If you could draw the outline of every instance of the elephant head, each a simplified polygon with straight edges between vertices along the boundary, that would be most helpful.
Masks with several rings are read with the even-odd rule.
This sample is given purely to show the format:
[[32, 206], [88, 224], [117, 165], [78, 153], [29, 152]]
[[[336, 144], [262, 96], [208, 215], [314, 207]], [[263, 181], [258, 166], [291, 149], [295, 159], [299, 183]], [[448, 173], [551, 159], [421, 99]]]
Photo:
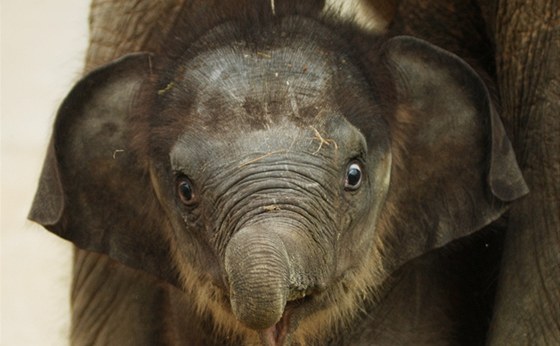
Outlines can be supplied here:
[[364, 300], [372, 298], [388, 275], [409, 260], [477, 230], [498, 218], [507, 209], [507, 203], [527, 193], [511, 148], [484, 83], [459, 57], [412, 37], [397, 37], [387, 40], [359, 35], [358, 49], [322, 22], [291, 16], [253, 25], [249, 33], [244, 25], [234, 21], [223, 23], [168, 55], [131, 54], [90, 73], [75, 86], [60, 108], [49, 153], [30, 217], [83, 249], [104, 253], [125, 264], [153, 274], [181, 288], [195, 301], [201, 314], [208, 313], [219, 330], [260, 338], [263, 344], [287, 344], [291, 340], [301, 340], [324, 328], [342, 326], [353, 319]]

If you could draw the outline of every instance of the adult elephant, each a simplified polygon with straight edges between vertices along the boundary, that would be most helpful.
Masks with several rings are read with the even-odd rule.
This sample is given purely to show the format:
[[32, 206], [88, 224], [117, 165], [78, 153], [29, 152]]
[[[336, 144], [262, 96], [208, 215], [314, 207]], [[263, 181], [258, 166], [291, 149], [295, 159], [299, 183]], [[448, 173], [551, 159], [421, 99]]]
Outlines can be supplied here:
[[515, 203], [510, 211], [507, 233], [494, 314], [489, 339], [490, 345], [525, 344], [551, 345], [560, 343], [560, 131], [560, 3], [556, 1], [506, 1], [480, 2], [491, 34], [494, 38], [498, 82], [503, 111], [502, 117], [509, 132], [522, 170], [531, 192], [527, 197]]
[[[560, 5], [557, 1], [545, 0], [519, 1], [484, 1], [472, 2], [427, 0], [398, 1], [397, 14], [389, 28], [438, 41], [443, 45], [453, 45], [461, 26], [476, 25], [476, 21], [483, 20], [491, 47], [481, 47], [475, 38], [468, 49], [473, 53], [482, 49], [492, 53], [490, 64], [494, 64], [499, 97], [501, 101], [501, 116], [512, 141], [521, 169], [531, 191], [528, 196], [514, 203], [509, 214], [493, 315], [488, 340], [491, 345], [533, 344], [544, 345], [560, 343], [560, 165], [560, 45]], [[447, 14], [457, 11], [464, 13], [459, 19]], [[463, 40], [461, 46], [469, 45], [469, 40]], [[473, 16], [472, 7], [480, 13]]]
[[[559, 317], [560, 260], [557, 245], [559, 232], [558, 150], [559, 130], [557, 116], [559, 110], [558, 97], [558, 7], [553, 1], [534, 3], [485, 3], [476, 8], [471, 2], [403, 1], [396, 5], [372, 1], [369, 8], [374, 14], [376, 8], [389, 23], [387, 29], [430, 38], [441, 44], [452, 50], [453, 36], [447, 33], [461, 30], [453, 20], [461, 17], [458, 9], [464, 6], [474, 13], [466, 17], [480, 24], [484, 17], [491, 39], [490, 46], [482, 46], [483, 51], [473, 47], [472, 63], [487, 58], [491, 65], [493, 57], [484, 55], [495, 49], [496, 72], [503, 105], [502, 113], [518, 154], [523, 171], [532, 191], [529, 197], [515, 204], [509, 220], [496, 306], [489, 336], [490, 344], [507, 344], [520, 342], [548, 344], [560, 340]], [[77, 343], [88, 342], [123, 344], [152, 344], [176, 338], [169, 332], [180, 333], [182, 328], [165, 328], [172, 324], [184, 327], [184, 323], [191, 323], [189, 330], [206, 330], [205, 321], [184, 320], [185, 311], [194, 313], [194, 308], [187, 302], [182, 303], [182, 292], [142, 272], [131, 269], [97, 253], [76, 249], [72, 295], [73, 309], [72, 339]], [[160, 52], [163, 38], [173, 25], [179, 12], [197, 10], [196, 6], [211, 5], [211, 1], [200, 3], [185, 1], [123, 1], [117, 2], [93, 1], [91, 16], [91, 40], [86, 63], [87, 71], [130, 52], [141, 51]], [[111, 327], [120, 325], [120, 321], [130, 315], [140, 316], [117, 333]], [[538, 8], [542, 8], [542, 15], [535, 15]], [[490, 78], [493, 72], [491, 67], [488, 72]], [[536, 69], [542, 74], [534, 75]]]

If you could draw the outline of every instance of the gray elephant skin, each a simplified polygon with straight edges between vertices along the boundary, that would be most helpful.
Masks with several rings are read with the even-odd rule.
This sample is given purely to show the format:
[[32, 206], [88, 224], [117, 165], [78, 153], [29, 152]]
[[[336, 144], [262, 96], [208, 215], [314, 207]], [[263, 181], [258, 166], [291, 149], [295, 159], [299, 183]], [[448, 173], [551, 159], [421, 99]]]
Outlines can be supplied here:
[[483, 344], [488, 340], [501, 255], [509, 205], [529, 193], [498, 111], [494, 66], [487, 55], [492, 43], [478, 25], [466, 25], [445, 34], [417, 35], [398, 7], [389, 29], [377, 34], [325, 10], [322, 2], [247, 1], [183, 3], [172, 8], [165, 27], [145, 28], [145, 32], [157, 32], [158, 49], [149, 37], [136, 49], [126, 49], [118, 58], [89, 70], [70, 92], [60, 107], [30, 218], [76, 245], [72, 294], [72, 343], [78, 345], [405, 345]]

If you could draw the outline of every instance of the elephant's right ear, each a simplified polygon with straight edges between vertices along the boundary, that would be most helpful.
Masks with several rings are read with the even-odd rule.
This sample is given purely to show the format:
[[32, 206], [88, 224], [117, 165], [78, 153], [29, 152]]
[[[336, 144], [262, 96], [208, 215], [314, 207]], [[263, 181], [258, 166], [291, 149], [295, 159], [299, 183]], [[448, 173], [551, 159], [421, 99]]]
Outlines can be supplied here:
[[146, 53], [131, 54], [91, 72], [76, 84], [64, 101], [58, 112], [53, 133], [29, 219], [42, 225], [52, 232], [71, 241], [82, 249], [103, 253], [132, 267], [150, 272], [175, 284], [177, 276], [171, 264], [168, 238], [165, 234], [165, 218], [151, 185], [146, 160], [132, 148], [131, 143], [138, 117], [135, 107], [142, 85], [151, 75], [151, 55]]
[[395, 109], [387, 118], [391, 127], [393, 163], [383, 222], [388, 234], [384, 243], [386, 249], [393, 248], [399, 264], [479, 230], [498, 219], [508, 208], [509, 203], [527, 194], [528, 190], [516, 160], [513, 149], [494, 106], [491, 95], [482, 79], [468, 64], [456, 55], [414, 37], [398, 36], [387, 41], [381, 51], [383, 64], [388, 67], [395, 86], [394, 96], [397, 101]]

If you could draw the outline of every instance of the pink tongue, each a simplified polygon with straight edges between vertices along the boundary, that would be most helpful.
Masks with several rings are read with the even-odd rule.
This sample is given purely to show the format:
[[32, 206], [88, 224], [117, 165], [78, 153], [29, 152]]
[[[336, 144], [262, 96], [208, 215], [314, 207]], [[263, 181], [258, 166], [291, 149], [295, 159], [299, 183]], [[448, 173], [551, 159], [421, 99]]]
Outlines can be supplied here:
[[284, 343], [284, 339], [285, 333], [281, 331], [282, 326], [277, 325], [283, 322], [280, 321], [279, 323], [271, 327], [267, 329], [264, 329], [259, 332], [259, 335], [264, 346], [279, 346]]
[[286, 312], [284, 315], [280, 320], [280, 321], [273, 326], [269, 328], [259, 331], [259, 335], [262, 342], [264, 346], [279, 346], [283, 345], [286, 338], [287, 333], [288, 329], [288, 320], [286, 317]]
[[259, 335], [262, 342], [264, 346], [275, 346], [280, 345], [278, 342], [277, 338], [278, 334], [277, 330], [277, 326], [276, 325], [271, 327], [270, 328], [259, 331]]

